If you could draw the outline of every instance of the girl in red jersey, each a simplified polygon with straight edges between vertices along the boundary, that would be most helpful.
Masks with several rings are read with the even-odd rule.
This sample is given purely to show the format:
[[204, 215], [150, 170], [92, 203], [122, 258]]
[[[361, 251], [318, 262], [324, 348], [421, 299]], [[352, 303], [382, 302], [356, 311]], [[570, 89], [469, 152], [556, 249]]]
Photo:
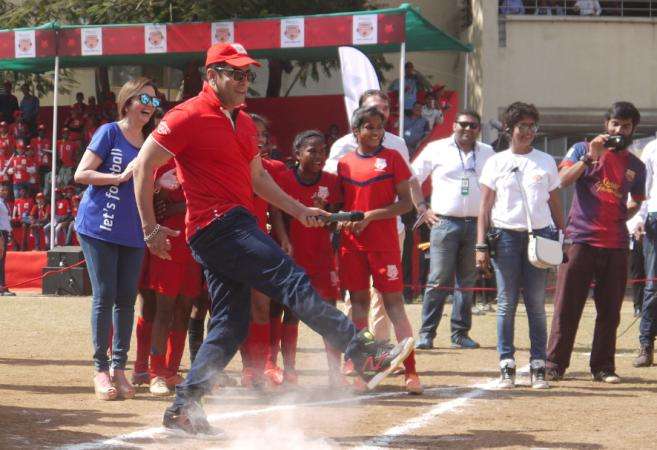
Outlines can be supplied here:
[[[171, 243], [170, 260], [165, 260], [151, 254], [148, 263], [148, 285], [155, 293], [155, 305], [144, 305], [145, 309], [155, 306], [150, 339], [150, 391], [153, 395], [160, 396], [170, 395], [174, 386], [183, 381], [178, 372], [184, 349], [192, 303], [192, 299], [198, 296], [202, 287], [200, 266], [196, 263], [182, 233], [170, 239]], [[160, 197], [166, 205], [160, 209], [163, 224], [173, 229], [180, 230], [184, 228], [184, 218], [186, 210], [184, 196], [175, 175], [175, 166], [172, 159], [168, 164], [160, 167], [156, 172], [156, 181], [161, 188]]]
[[[308, 130], [297, 135], [293, 144], [298, 166], [282, 174], [278, 180], [281, 188], [293, 198], [307, 206], [312, 206], [327, 210], [341, 201], [341, 194], [336, 176], [323, 171], [327, 156], [327, 149], [324, 134], [316, 130]], [[289, 218], [288, 233], [292, 248], [292, 256], [296, 263], [306, 271], [313, 286], [323, 298], [334, 306], [339, 296], [339, 286], [329, 228], [306, 228], [298, 220]], [[281, 335], [281, 349], [284, 366], [284, 379], [296, 381], [295, 360], [298, 331], [298, 319], [285, 310]], [[340, 353], [325, 341], [329, 371], [329, 384], [334, 387], [341, 387], [349, 385], [340, 370]]]
[[[401, 257], [397, 235], [395, 218], [412, 209], [409, 181], [412, 175], [407, 164], [397, 152], [385, 148], [381, 145], [384, 134], [384, 116], [376, 107], [356, 109], [352, 119], [352, 130], [358, 142], [358, 149], [344, 156], [338, 163], [338, 175], [344, 197], [344, 209], [350, 211], [362, 211], [366, 215], [362, 221], [346, 223], [342, 228], [342, 238], [339, 251], [340, 280], [343, 288], [348, 289], [352, 305], [353, 320], [357, 328], [367, 328], [370, 301], [370, 276], [373, 280], [373, 285], [381, 292], [386, 311], [393, 324], [398, 342], [414, 334], [404, 308]], [[406, 390], [419, 395], [424, 390], [416, 372], [414, 351], [404, 361]]]

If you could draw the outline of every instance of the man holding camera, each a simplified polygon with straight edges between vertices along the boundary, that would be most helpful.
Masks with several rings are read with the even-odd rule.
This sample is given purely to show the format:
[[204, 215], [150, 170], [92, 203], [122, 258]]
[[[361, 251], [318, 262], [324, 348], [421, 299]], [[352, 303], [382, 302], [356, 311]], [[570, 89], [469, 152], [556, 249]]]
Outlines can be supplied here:
[[566, 242], [571, 244], [567, 251], [567, 260], [559, 268], [554, 305], [554, 313], [548, 345], [548, 378], [555, 381], [561, 380], [569, 364], [576, 333], [591, 282], [595, 283], [593, 295], [597, 313], [590, 362], [593, 380], [608, 383], [620, 383], [620, 378], [615, 372], [616, 331], [620, 321], [620, 311], [626, 286], [629, 242], [625, 222], [637, 212], [644, 198], [646, 170], [644, 164], [628, 150], [634, 132], [640, 120], [639, 111], [630, 102], [615, 102], [605, 115], [605, 132], [589, 142], [576, 143], [568, 152], [561, 165], [560, 177], [562, 188], [575, 183], [575, 190], [566, 233]]

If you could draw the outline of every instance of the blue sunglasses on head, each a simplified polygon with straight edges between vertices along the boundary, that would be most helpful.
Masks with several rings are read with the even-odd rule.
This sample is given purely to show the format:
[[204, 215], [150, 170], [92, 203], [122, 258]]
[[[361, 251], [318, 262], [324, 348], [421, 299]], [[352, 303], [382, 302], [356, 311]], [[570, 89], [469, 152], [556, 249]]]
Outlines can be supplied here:
[[155, 97], [151, 97], [150, 95], [146, 94], [141, 94], [138, 96], [139, 102], [143, 105], [151, 105], [156, 108], [160, 106], [161, 105], [161, 101], [159, 98]]

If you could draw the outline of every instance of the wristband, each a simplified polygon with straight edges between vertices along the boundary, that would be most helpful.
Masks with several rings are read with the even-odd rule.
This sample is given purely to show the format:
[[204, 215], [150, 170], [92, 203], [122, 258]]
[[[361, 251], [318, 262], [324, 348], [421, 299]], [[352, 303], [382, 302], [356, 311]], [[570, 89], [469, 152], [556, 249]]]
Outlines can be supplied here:
[[476, 244], [475, 246], [475, 250], [477, 251], [481, 251], [486, 252], [489, 250], [489, 246], [486, 244]]
[[159, 224], [156, 224], [150, 234], [144, 236], [143, 240], [147, 243], [150, 243], [160, 231], [161, 227]]
[[589, 153], [586, 153], [580, 157], [579, 160], [580, 161], [584, 163], [587, 167], [590, 167], [593, 163], [593, 159], [587, 154]]
[[428, 209], [429, 209], [429, 203], [425, 201], [419, 202], [417, 206], [418, 208], [423, 206]]

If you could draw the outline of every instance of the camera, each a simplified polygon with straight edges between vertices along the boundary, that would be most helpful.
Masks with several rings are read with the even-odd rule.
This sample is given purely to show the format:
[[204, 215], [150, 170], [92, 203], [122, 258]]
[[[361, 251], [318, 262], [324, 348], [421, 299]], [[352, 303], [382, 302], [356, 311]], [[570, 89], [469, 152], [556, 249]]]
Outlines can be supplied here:
[[604, 146], [612, 151], [619, 151], [626, 148], [631, 144], [632, 140], [623, 135], [611, 135], [607, 140]]

